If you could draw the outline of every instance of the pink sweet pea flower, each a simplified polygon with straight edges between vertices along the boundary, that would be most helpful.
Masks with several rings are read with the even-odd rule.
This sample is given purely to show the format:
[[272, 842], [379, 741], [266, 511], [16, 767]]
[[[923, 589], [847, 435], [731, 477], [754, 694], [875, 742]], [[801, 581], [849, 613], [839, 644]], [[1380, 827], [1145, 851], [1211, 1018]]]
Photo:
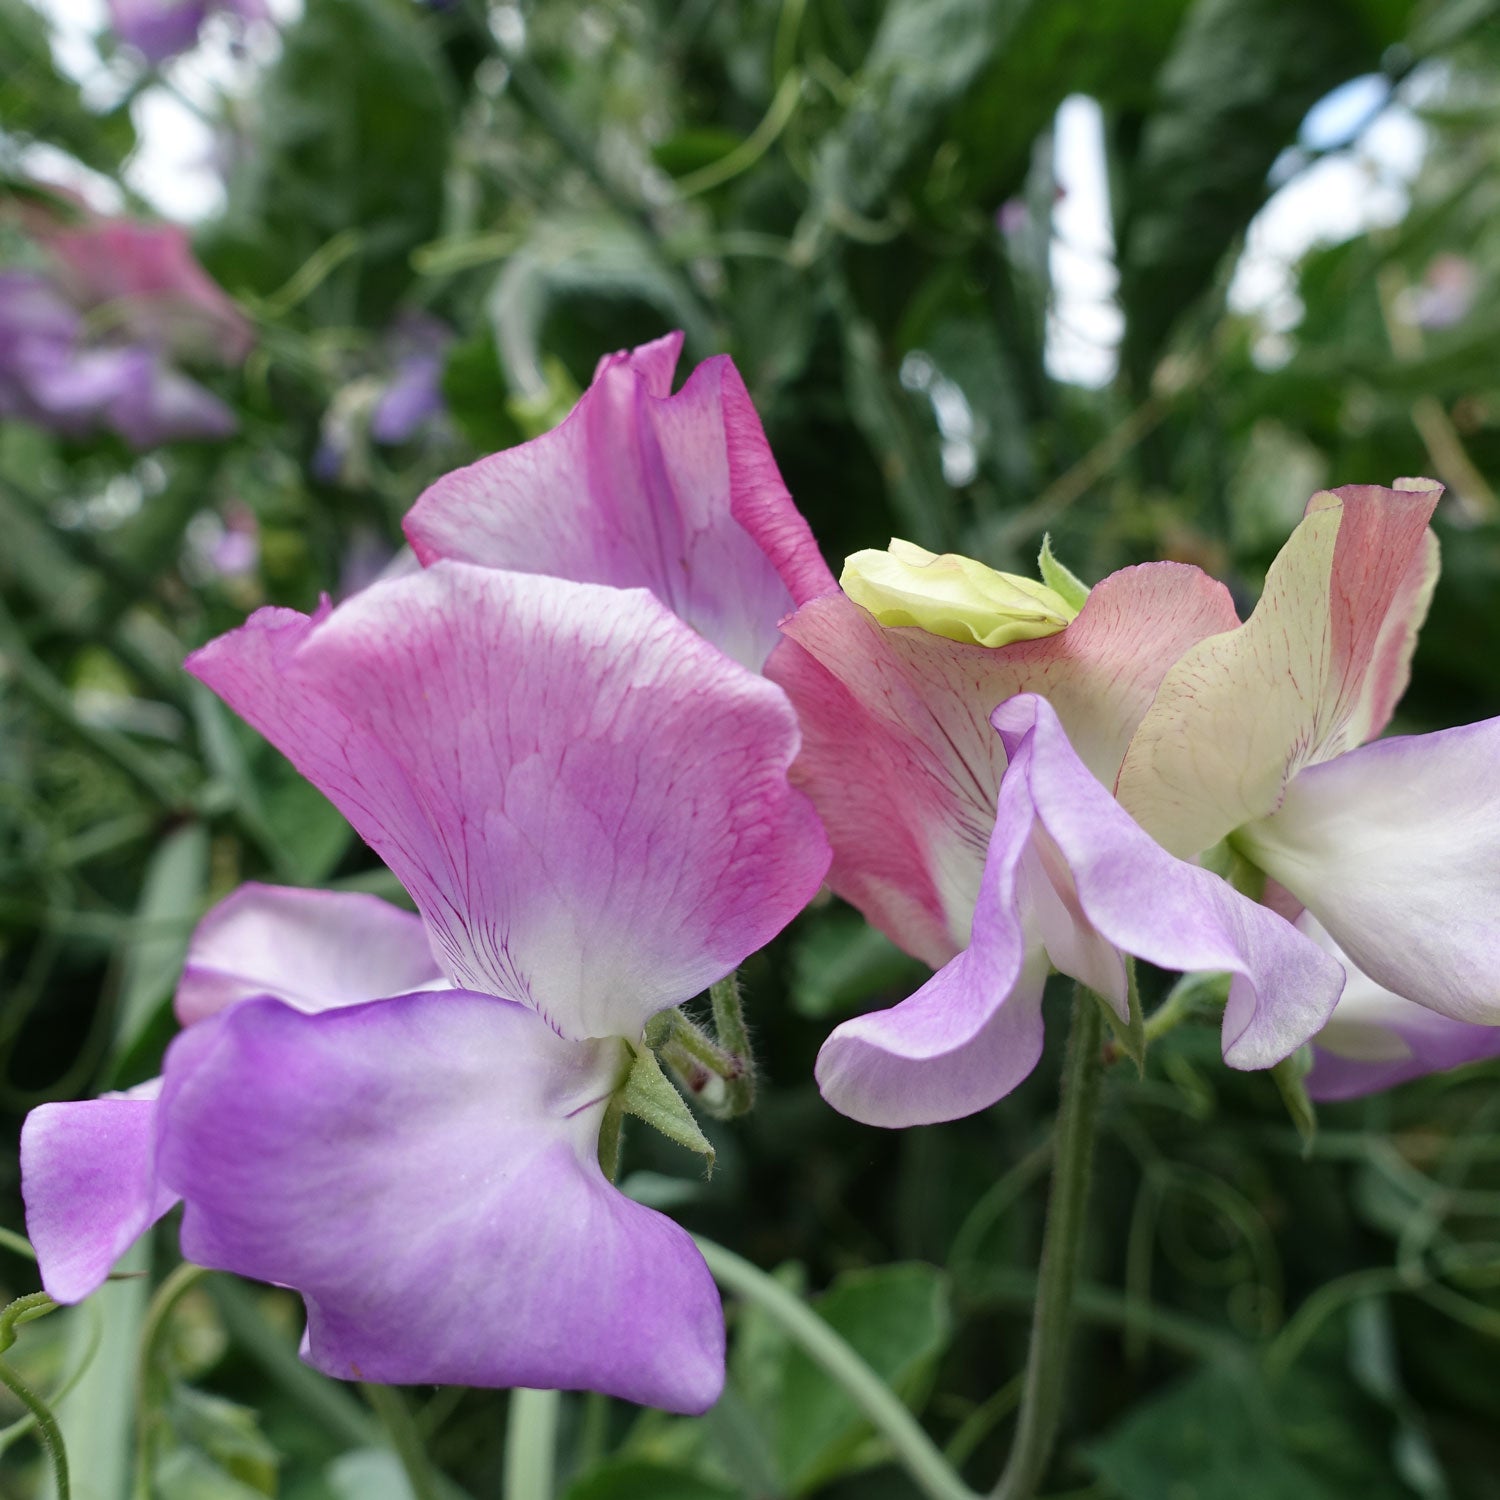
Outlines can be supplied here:
[[254, 343], [254, 333], [246, 317], [196, 260], [186, 230], [176, 225], [118, 218], [95, 220], [83, 226], [50, 232], [44, 238], [60, 269], [62, 281], [77, 305], [89, 311], [104, 333], [188, 358], [211, 358], [227, 365], [242, 364]]
[[238, 957], [189, 965], [201, 995], [207, 971], [231, 976], [207, 986], [208, 1009], [169, 1049], [156, 1125], [159, 1185], [184, 1198], [183, 1248], [191, 1260], [297, 1288], [309, 1306], [307, 1358], [330, 1375], [396, 1382], [585, 1387], [680, 1411], [700, 1412], [716, 1399], [723, 1377], [723, 1319], [712, 1280], [691, 1241], [672, 1221], [621, 1196], [598, 1163], [600, 1125], [651, 1016], [698, 993], [775, 935], [819, 887], [829, 854], [814, 812], [785, 776], [799, 743], [794, 715], [778, 690], [728, 661], [646, 594], [446, 563], [372, 587], [312, 617], [269, 609], [193, 656], [188, 665], [321, 787], [404, 882], [417, 904], [447, 991], [411, 993], [411, 974], [393, 972], [383, 1000], [309, 1014], [278, 998], [239, 999]]
[[730, 359], [722, 355], [701, 363], [676, 395], [670, 388], [684, 336], [675, 333], [634, 350], [605, 357], [573, 412], [554, 431], [443, 477], [421, 496], [405, 521], [406, 535], [423, 564], [445, 558], [620, 587], [643, 587], [736, 661], [759, 672], [777, 639], [777, 622], [799, 604], [837, 588], [804, 521], [786, 490], [743, 382]]
[[1232, 850], [1286, 889], [1318, 921], [1353, 966], [1382, 988], [1461, 1023], [1500, 1025], [1500, 719], [1420, 736], [1367, 741], [1385, 727], [1408, 679], [1410, 656], [1438, 573], [1436, 542], [1426, 526], [1441, 492], [1430, 480], [1404, 480], [1393, 489], [1359, 485], [1313, 496], [1304, 519], [1270, 569], [1262, 598], [1246, 625], [1193, 647], [1167, 674], [1129, 749], [1116, 787], [1122, 804], [1169, 849], [1188, 858], [1227, 839]]
[[837, 1027], [818, 1059], [819, 1084], [834, 1107], [868, 1123], [897, 1126], [955, 1118], [992, 1104], [1030, 1072], [1041, 1052], [1041, 987], [1053, 966], [1089, 985], [1127, 1015], [1126, 954], [1177, 969], [1227, 969], [1239, 976], [1224, 1022], [1225, 1056], [1236, 1067], [1265, 1067], [1296, 1049], [1332, 1011], [1343, 978], [1339, 966], [1277, 917], [1233, 892], [1213, 875], [1165, 854], [1120, 808], [1109, 791], [1133, 734], [1168, 669], [1191, 645], [1237, 621], [1225, 590], [1194, 568], [1166, 562], [1122, 570], [1096, 585], [1071, 623], [1047, 636], [991, 647], [878, 621], [842, 594], [814, 599], [783, 625], [788, 638], [767, 667], [800, 712], [805, 748], [793, 772], [823, 816], [835, 854], [829, 882], [877, 926], [941, 972], [899, 1007]]

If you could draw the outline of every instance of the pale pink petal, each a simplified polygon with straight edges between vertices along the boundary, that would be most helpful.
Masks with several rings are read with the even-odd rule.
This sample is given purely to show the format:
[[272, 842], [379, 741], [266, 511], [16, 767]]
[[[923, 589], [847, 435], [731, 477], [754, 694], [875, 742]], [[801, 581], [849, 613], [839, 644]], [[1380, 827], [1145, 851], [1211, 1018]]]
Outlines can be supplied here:
[[1235, 836], [1246, 854], [1305, 905], [1357, 967], [1383, 987], [1455, 1020], [1478, 1024], [1500, 1022], [1500, 718], [1438, 733], [1381, 740], [1303, 771], [1292, 780], [1277, 814], [1243, 829]]
[[421, 918], [366, 893], [313, 890], [246, 883], [212, 908], [194, 930], [176, 997], [176, 1012], [183, 1026], [193, 1024], [241, 999], [269, 994], [310, 1012], [443, 985]]
[[295, 1288], [309, 1306], [307, 1359], [333, 1377], [395, 1383], [586, 1388], [677, 1411], [700, 1413], [716, 1399], [723, 1380], [724, 1332], [721, 1304], [702, 1258], [681, 1228], [610, 1187], [596, 1160], [601, 1118], [628, 1059], [623, 1042], [564, 1042], [530, 1012], [506, 1001], [460, 991], [410, 996], [306, 1016], [272, 1000], [250, 1000], [184, 1033], [169, 1050], [162, 1104], [161, 1172], [185, 1198], [182, 1247], [192, 1261]]
[[830, 884], [894, 941], [936, 967], [966, 946], [1006, 756], [988, 718], [997, 705], [1018, 692], [1037, 691], [1052, 703], [1086, 765], [1103, 781], [1111, 784], [1131, 736], [1168, 668], [1192, 643], [1237, 623], [1227, 591], [1196, 568], [1161, 562], [1123, 570], [1097, 584], [1075, 621], [1056, 636], [994, 648], [951, 641], [913, 628], [885, 628], [840, 593], [805, 604], [783, 627], [790, 641], [776, 651], [766, 670], [791, 696], [803, 725], [804, 749], [793, 774], [817, 804], [835, 850]]
[[1426, 528], [1441, 489], [1429, 481], [1400, 481], [1395, 489], [1356, 485], [1312, 497], [1307, 514], [1272, 565], [1258, 606], [1245, 626], [1197, 645], [1169, 671], [1127, 754], [1115, 789], [1122, 802], [1166, 847], [1183, 856], [1197, 855], [1238, 827], [1275, 811], [1289, 779], [1302, 768], [1332, 758], [1382, 730], [1407, 681], [1411, 653], [1437, 577], [1436, 543]]
[[117, 1260], [141, 1234], [166, 1213], [177, 1199], [158, 1181], [154, 1162], [158, 1079], [127, 1093], [93, 1100], [43, 1104], [29, 1112], [21, 1131], [20, 1158], [28, 1235], [37, 1254], [44, 1289], [59, 1303], [77, 1303], [102, 1285]]
[[734, 659], [758, 672], [777, 639], [776, 624], [810, 588], [828, 592], [836, 586], [780, 478], [742, 383], [726, 356], [701, 364], [676, 396], [669, 389], [682, 335], [673, 335], [632, 352], [606, 358], [572, 414], [554, 431], [443, 477], [421, 496], [405, 521], [406, 534], [423, 563], [445, 558], [620, 587], [644, 587]]
[[815, 894], [828, 862], [827, 846], [810, 804], [785, 779], [799, 742], [795, 718], [781, 691], [727, 659], [644, 593], [441, 562], [420, 573], [383, 582], [314, 617], [269, 609], [189, 658], [189, 668], [281, 749], [338, 807], [408, 888], [428, 924], [438, 962], [452, 983], [523, 1001], [568, 1036], [635, 1035], [652, 1013], [695, 995], [773, 937]]

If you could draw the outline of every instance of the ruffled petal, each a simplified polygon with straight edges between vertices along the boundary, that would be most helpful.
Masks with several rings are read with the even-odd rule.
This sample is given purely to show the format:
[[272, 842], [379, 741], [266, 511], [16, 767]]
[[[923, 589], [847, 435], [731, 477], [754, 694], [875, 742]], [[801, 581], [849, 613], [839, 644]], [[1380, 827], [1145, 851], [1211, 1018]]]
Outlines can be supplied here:
[[1104, 783], [1111, 785], [1130, 738], [1170, 665], [1194, 642], [1238, 623], [1226, 590], [1196, 568], [1161, 562], [1122, 570], [1095, 585], [1078, 617], [1057, 635], [998, 648], [955, 642], [915, 629], [885, 628], [841, 594], [813, 600], [782, 627], [789, 639], [768, 662], [767, 673], [788, 691], [803, 723], [804, 748], [793, 774], [818, 806], [835, 852], [829, 882], [900, 946], [937, 967], [966, 946], [1006, 758], [988, 715], [1016, 692], [1038, 691], [1053, 704], [1085, 763]]
[[807, 527], [785, 490], [742, 382], [726, 356], [702, 363], [675, 396], [669, 389], [683, 335], [674, 334], [634, 351], [606, 358], [572, 414], [554, 431], [441, 478], [421, 496], [405, 522], [406, 534], [423, 563], [445, 558], [620, 587], [644, 587], [731, 657], [757, 672], [777, 640], [776, 623], [811, 589], [822, 593], [836, 588]]
[[816, 894], [830, 855], [812, 806], [786, 780], [799, 740], [794, 714], [781, 691], [729, 661], [646, 594], [443, 562], [418, 574], [383, 582], [314, 617], [268, 609], [191, 657], [187, 666], [266, 736], [331, 799], [404, 883], [426, 920], [438, 962], [453, 984], [525, 1002], [569, 1036], [637, 1035], [649, 1016], [700, 991], [774, 936]]
[[724, 1327], [713, 1279], [688, 1236], [669, 1219], [626, 1198], [606, 1182], [596, 1160], [600, 1119], [628, 1058], [622, 1042], [564, 1042], [525, 1008], [482, 994], [413, 995], [307, 1016], [271, 999], [248, 1001], [181, 1034], [168, 1053], [159, 1166], [184, 1197], [183, 1252], [197, 1263], [296, 1288], [308, 1302], [308, 1361], [333, 1377], [397, 1383], [586, 1388], [675, 1411], [701, 1412], [716, 1399], [723, 1379]]
[[246, 883], [211, 909], [194, 930], [176, 995], [176, 1016], [188, 1026], [242, 999], [268, 994], [308, 1012], [444, 985], [421, 918], [371, 894], [314, 890]]
[[1381, 986], [1457, 1021], [1484, 1024], [1500, 1021], [1500, 718], [1442, 732], [1381, 740], [1301, 772], [1289, 785], [1279, 811], [1235, 835], [1244, 853], [1303, 902], [1357, 967]]
[[[1045, 866], [1063, 908], [1073, 911], [1115, 949], [1176, 972], [1227, 971], [1241, 978], [1224, 1013], [1224, 1060], [1238, 1068], [1264, 1068], [1290, 1054], [1322, 1026], [1336, 1004], [1344, 979], [1342, 967], [1280, 917], [1237, 893], [1216, 875], [1170, 856], [1131, 819], [1077, 758], [1052, 708], [1040, 697], [1025, 694], [1001, 706], [993, 717], [1013, 761], [1005, 782], [1024, 777], [1037, 824], [1034, 846], [1043, 832], [1056, 854]], [[1058, 940], [1047, 940], [1051, 960], [1068, 973], [1067, 956]]]
[[1432, 481], [1410, 480], [1392, 489], [1357, 485], [1313, 496], [1305, 517], [1270, 568], [1260, 601], [1247, 624], [1189, 650], [1166, 676], [1128, 751], [1115, 789], [1122, 803], [1165, 847], [1185, 857], [1196, 855], [1235, 829], [1276, 810], [1288, 782], [1301, 768], [1325, 761], [1362, 743], [1384, 727], [1408, 680], [1411, 653], [1437, 577], [1437, 543], [1426, 527], [1441, 491]]
[[1039, 940], [1023, 921], [1020, 891], [1034, 816], [1019, 778], [1007, 778], [1000, 788], [1000, 806], [985, 865], [969, 946], [945, 965], [920, 989], [895, 1007], [849, 1020], [835, 1029], [819, 1052], [815, 1075], [824, 1098], [840, 1112], [863, 1123], [894, 1128], [953, 1120], [988, 1107], [1020, 1083], [1034, 1068], [1043, 1047], [1042, 994], [1050, 964]]
[[30, 1112], [23, 1124], [19, 1148], [28, 1235], [37, 1254], [43, 1287], [57, 1303], [76, 1303], [103, 1284], [116, 1261], [177, 1199], [158, 1182], [154, 1160], [158, 1079], [127, 1093], [86, 1101], [43, 1104]]
[[1297, 926], [1344, 965], [1348, 976], [1338, 1007], [1314, 1040], [1314, 1066], [1307, 1079], [1308, 1094], [1317, 1101], [1331, 1101], [1355, 1098], [1386, 1089], [1413, 1078], [1500, 1056], [1500, 1024], [1484, 1026], [1455, 1021], [1392, 993], [1355, 968], [1312, 915], [1304, 912]]

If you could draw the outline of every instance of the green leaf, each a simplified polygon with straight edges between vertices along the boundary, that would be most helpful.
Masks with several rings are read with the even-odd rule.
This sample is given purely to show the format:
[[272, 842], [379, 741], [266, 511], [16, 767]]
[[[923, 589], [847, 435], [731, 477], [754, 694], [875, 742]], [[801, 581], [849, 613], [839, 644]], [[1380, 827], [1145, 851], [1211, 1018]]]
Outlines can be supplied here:
[[360, 1448], [342, 1455], [329, 1466], [326, 1475], [328, 1486], [337, 1500], [416, 1500], [409, 1481], [398, 1457], [390, 1449]]
[[[918, 1392], [951, 1333], [947, 1278], [931, 1265], [908, 1263], [843, 1273], [811, 1306], [900, 1394], [910, 1397]], [[846, 1394], [799, 1349], [788, 1347], [783, 1360], [776, 1424], [776, 1450], [779, 1468], [793, 1493], [807, 1493], [838, 1474], [879, 1459], [879, 1450], [869, 1445], [870, 1427]]]
[[564, 1500], [739, 1500], [743, 1492], [718, 1480], [710, 1479], [687, 1470], [648, 1461], [628, 1459], [609, 1462], [572, 1484], [565, 1493]]
[[1045, 533], [1038, 559], [1038, 567], [1042, 581], [1065, 599], [1074, 610], [1081, 610], [1088, 597], [1089, 589], [1074, 573], [1058, 560], [1052, 550], [1050, 533]]
[[897, 999], [917, 988], [927, 971], [923, 965], [900, 950], [885, 936], [851, 911], [829, 911], [804, 927], [793, 945], [790, 996], [793, 1011], [806, 1019], [819, 1021], [844, 1016], [866, 1007], [874, 998], [887, 995]]
[[219, 1471], [263, 1495], [276, 1494], [279, 1455], [260, 1431], [257, 1414], [251, 1409], [180, 1383], [172, 1391], [165, 1410], [180, 1447], [189, 1448], [211, 1461]]

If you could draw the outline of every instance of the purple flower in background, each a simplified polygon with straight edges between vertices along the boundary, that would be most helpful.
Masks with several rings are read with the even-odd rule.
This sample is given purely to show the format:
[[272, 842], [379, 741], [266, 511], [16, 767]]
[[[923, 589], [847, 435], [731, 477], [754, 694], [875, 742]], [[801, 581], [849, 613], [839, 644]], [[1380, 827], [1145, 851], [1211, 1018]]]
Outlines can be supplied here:
[[537, 438], [447, 475], [428, 488], [405, 519], [406, 535], [423, 563], [446, 558], [621, 587], [643, 587], [734, 660], [759, 672], [778, 640], [777, 622], [801, 602], [838, 589], [809, 530], [788, 493], [742, 379], [726, 355], [704, 361], [674, 395], [672, 382], [684, 335], [675, 333], [635, 349], [601, 358], [592, 384], [560, 426]]
[[387, 338], [387, 349], [394, 366], [393, 376], [371, 413], [370, 432], [374, 441], [391, 446], [407, 442], [444, 409], [442, 381], [446, 353], [454, 338], [452, 330], [440, 320], [422, 312], [407, 312], [398, 317]]
[[227, 437], [236, 430], [237, 420], [231, 409], [210, 392], [171, 367], [160, 353], [147, 345], [87, 345], [82, 318], [45, 277], [26, 271], [0, 272], [0, 415], [23, 418], [70, 437], [82, 438], [104, 426], [114, 430], [138, 450], [177, 440]]
[[[188, 975], [207, 1011], [171, 1046], [152, 1118], [159, 1180], [138, 1185], [134, 1219], [153, 1213], [163, 1192], [184, 1198], [183, 1248], [191, 1260], [297, 1288], [309, 1306], [307, 1358], [329, 1374], [397, 1382], [586, 1387], [681, 1411], [701, 1411], [716, 1398], [724, 1374], [722, 1311], [702, 1258], [675, 1223], [617, 1193], [598, 1165], [599, 1129], [654, 1013], [695, 995], [772, 937], [818, 889], [829, 855], [815, 814], [785, 778], [799, 741], [794, 714], [778, 689], [729, 662], [646, 594], [442, 562], [309, 616], [269, 609], [193, 656], [189, 665], [324, 790], [407, 886], [422, 914], [444, 992], [392, 971], [383, 1000], [312, 1012], [327, 970], [288, 950], [272, 927], [216, 963], [190, 959]], [[29, 1212], [77, 1223], [66, 1151], [57, 1151], [49, 1191], [27, 1178]], [[240, 977], [255, 953], [281, 950], [278, 973], [296, 975], [301, 1001], [271, 983], [261, 999]]]
[[153, 64], [158, 64], [194, 46], [201, 28], [211, 11], [221, 11], [235, 16], [246, 23], [271, 19], [265, 0], [109, 0], [110, 24], [119, 38], [139, 51]]

